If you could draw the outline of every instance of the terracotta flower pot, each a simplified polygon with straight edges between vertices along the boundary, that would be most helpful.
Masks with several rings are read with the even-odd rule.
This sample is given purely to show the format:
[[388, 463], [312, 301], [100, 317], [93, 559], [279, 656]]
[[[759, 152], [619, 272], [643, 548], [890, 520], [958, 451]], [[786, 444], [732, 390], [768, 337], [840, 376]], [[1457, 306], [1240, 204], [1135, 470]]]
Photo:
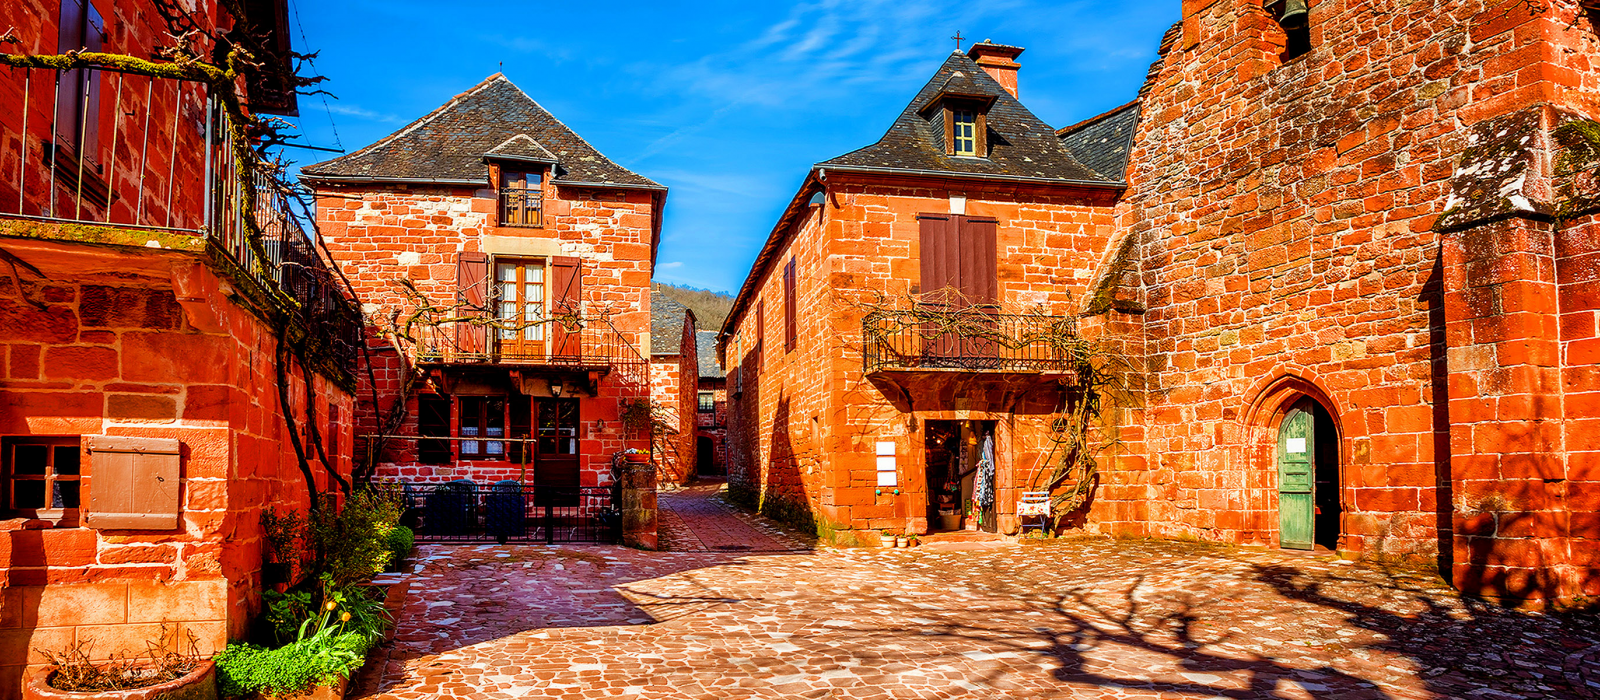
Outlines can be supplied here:
[[250, 700], [343, 700], [350, 678], [341, 678], [337, 683], [331, 686], [316, 686], [307, 693], [287, 695], [264, 695], [258, 694], [249, 696]]
[[115, 691], [79, 692], [65, 691], [51, 687], [48, 682], [55, 671], [55, 667], [46, 667], [33, 673], [24, 684], [23, 693], [24, 700], [217, 700], [214, 663], [208, 659], [192, 672], [178, 679], [143, 688]]
[[650, 455], [645, 453], [629, 453], [624, 455], [626, 462], [637, 464], [648, 463], [650, 459]]

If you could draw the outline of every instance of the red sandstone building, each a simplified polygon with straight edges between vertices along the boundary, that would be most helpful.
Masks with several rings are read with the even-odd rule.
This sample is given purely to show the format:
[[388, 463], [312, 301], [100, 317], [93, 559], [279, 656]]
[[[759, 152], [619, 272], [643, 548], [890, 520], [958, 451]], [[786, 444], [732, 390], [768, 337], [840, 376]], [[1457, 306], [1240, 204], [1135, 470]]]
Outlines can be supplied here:
[[[951, 72], [973, 73], [966, 57], [954, 56], [888, 133], [935, 159], [912, 167], [869, 150], [817, 165], [762, 251], [722, 337], [735, 404], [733, 481], [773, 498], [802, 500], [823, 517], [863, 530], [927, 530], [930, 437], [944, 420], [995, 421], [999, 530], [1014, 529], [1015, 488], [1040, 456], [1015, 417], [986, 408], [992, 381], [921, 379], [924, 395], [872, 375], [911, 375], [861, 356], [863, 320], [829, 290], [864, 288], [902, 295], [947, 278], [929, 255], [928, 215], [982, 217], [995, 220], [1000, 304], [1037, 301], [1079, 321], [1080, 333], [1123, 351], [1135, 369], [1139, 401], [1121, 415], [1121, 445], [1101, 455], [1099, 482], [1081, 519], [1090, 532], [1173, 537], [1436, 561], [1461, 590], [1513, 601], [1563, 599], [1600, 593], [1600, 404], [1596, 404], [1597, 322], [1594, 147], [1565, 125], [1600, 117], [1600, 38], [1591, 15], [1570, 1], [1541, 4], [1416, 3], [1383, 9], [1313, 0], [1304, 25], [1248, 0], [1194, 0], [1163, 42], [1134, 104], [1061, 132], [1063, 143], [1087, 169], [1127, 185], [1061, 187], [1061, 201], [1001, 208], [1023, 185], [955, 175], [934, 99]], [[875, 485], [878, 443], [888, 443], [900, 493]], [[1110, 146], [1130, 113], [1138, 120], [1125, 155]], [[1024, 251], [1045, 257], [1007, 267], [1007, 257]], [[1018, 143], [990, 117], [997, 142]]]
[[696, 435], [698, 427], [699, 366], [696, 319], [692, 311], [660, 291], [652, 291], [651, 335], [652, 450], [660, 481], [680, 484], [692, 480], [697, 473]]
[[699, 374], [698, 380], [695, 449], [697, 473], [704, 476], [726, 476], [727, 401], [726, 377], [719, 364], [717, 352], [717, 331], [697, 330], [697, 343]]
[[730, 488], [759, 495], [764, 509], [805, 513], [838, 527], [863, 531], [917, 532], [962, 529], [1016, 531], [1013, 503], [1039, 472], [1053, 410], [1063, 401], [1062, 365], [1028, 349], [964, 358], [958, 343], [923, 343], [921, 328], [880, 325], [878, 312], [915, 306], [924, 310], [980, 308], [1013, 332], [1071, 321], [1112, 230], [1121, 172], [1100, 173], [1079, 162], [1059, 137], [1017, 100], [1018, 48], [985, 43], [949, 56], [881, 138], [871, 146], [816, 164], [778, 222], [735, 301], [720, 341], [728, 370]]
[[[225, 122], [205, 84], [100, 71], [0, 68], [0, 302], [0, 610], [0, 698], [19, 697], [24, 666], [41, 663], [40, 648], [59, 652], [91, 638], [96, 658], [120, 652], [142, 653], [166, 622], [196, 635], [205, 654], [242, 635], [260, 603], [262, 550], [260, 515], [264, 508], [304, 509], [309, 503], [278, 395], [274, 315], [293, 314], [272, 291], [283, 291], [299, 306], [325, 309], [314, 329], [330, 341], [312, 368], [308, 392], [295, 365], [288, 404], [301, 435], [320, 434], [332, 464], [315, 466], [318, 491], [329, 489], [327, 469], [348, 478], [357, 310], [334, 286], [331, 270], [267, 191], [253, 214], [268, 229], [267, 247], [279, 258], [256, 270], [245, 246]], [[169, 38], [151, 4], [134, 0], [23, 2], [0, 7], [0, 27], [13, 27], [20, 43], [0, 50], [35, 55], [86, 49], [149, 58]], [[286, 44], [281, 3], [257, 3], [263, 17], [232, 18], [211, 2], [199, 2], [192, 17], [208, 30], [247, 22]], [[292, 112], [294, 98], [254, 84], [247, 93], [256, 111]]]
[[318, 193], [318, 222], [328, 248], [365, 303], [382, 415], [357, 417], [373, 431], [367, 443], [385, 445], [375, 456], [378, 478], [423, 485], [465, 479], [483, 487], [502, 480], [561, 489], [589, 488], [609, 483], [611, 455], [627, 447], [649, 448], [649, 432], [625, 421], [629, 405], [649, 407], [650, 285], [666, 189], [613, 163], [498, 73], [404, 128], [352, 154], [302, 169], [302, 178]]

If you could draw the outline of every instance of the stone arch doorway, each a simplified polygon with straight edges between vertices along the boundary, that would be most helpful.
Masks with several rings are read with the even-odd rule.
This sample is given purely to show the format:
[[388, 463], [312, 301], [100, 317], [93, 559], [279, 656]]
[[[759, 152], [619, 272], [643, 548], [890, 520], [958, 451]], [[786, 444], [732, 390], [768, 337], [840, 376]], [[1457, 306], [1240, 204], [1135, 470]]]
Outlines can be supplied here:
[[1338, 551], [1342, 532], [1342, 491], [1339, 428], [1333, 414], [1320, 400], [1297, 392], [1285, 401], [1285, 407], [1276, 423], [1273, 462], [1278, 493], [1278, 511], [1279, 545], [1286, 549]]

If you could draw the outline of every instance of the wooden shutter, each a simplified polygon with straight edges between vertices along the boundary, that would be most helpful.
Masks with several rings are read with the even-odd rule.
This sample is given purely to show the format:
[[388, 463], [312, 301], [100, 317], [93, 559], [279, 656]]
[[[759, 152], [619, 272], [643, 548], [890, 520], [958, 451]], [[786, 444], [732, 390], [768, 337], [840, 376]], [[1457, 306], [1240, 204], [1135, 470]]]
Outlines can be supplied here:
[[[457, 303], [465, 305], [457, 311], [457, 315], [476, 315], [493, 316], [488, 301], [490, 262], [488, 255], [480, 252], [460, 252], [457, 261]], [[455, 327], [457, 349], [460, 354], [485, 356], [488, 351], [488, 326], [480, 324], [457, 323]]]
[[923, 301], [936, 304], [953, 304], [957, 301], [953, 293], [961, 290], [959, 250], [957, 243], [958, 226], [954, 216], [942, 214], [919, 214], [919, 242], [920, 290]]
[[997, 304], [999, 300], [997, 272], [997, 221], [990, 219], [977, 219], [965, 217], [956, 217], [960, 226], [959, 288], [968, 303], [990, 305]]
[[762, 362], [764, 353], [764, 300], [758, 298], [755, 315], [755, 337], [754, 364], [758, 369], [763, 366]]
[[[563, 316], [581, 312], [581, 288], [582, 258], [556, 256], [551, 258], [551, 307], [553, 316]], [[582, 357], [581, 329], [559, 321], [553, 324], [551, 352], [552, 356], [575, 360]]]
[[89, 455], [90, 501], [86, 522], [94, 529], [173, 530], [179, 526], [180, 441], [176, 439], [103, 436], [87, 436], [85, 440]]
[[[525, 439], [531, 437], [532, 418], [531, 413], [531, 397], [523, 395], [512, 395], [507, 398], [508, 406], [508, 437], [515, 439]], [[524, 450], [529, 443], [513, 441], [508, 443], [507, 450], [507, 458], [510, 462], [518, 464], [522, 463], [524, 459]]]
[[793, 351], [796, 347], [797, 338], [796, 319], [796, 261], [791, 258], [784, 271], [785, 304], [785, 351]]
[[[420, 395], [418, 399], [418, 434], [422, 437], [448, 438], [450, 434], [450, 424], [451, 402], [449, 397], [436, 395]], [[420, 439], [418, 443], [418, 460], [425, 464], [440, 464], [449, 463], [453, 457], [449, 439]]]

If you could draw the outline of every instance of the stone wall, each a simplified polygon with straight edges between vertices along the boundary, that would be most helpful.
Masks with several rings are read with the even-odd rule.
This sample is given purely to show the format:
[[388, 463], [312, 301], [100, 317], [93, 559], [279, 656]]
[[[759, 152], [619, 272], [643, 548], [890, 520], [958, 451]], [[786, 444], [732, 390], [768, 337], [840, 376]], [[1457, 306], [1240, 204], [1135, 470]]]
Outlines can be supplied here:
[[[181, 444], [180, 527], [172, 531], [99, 530], [83, 526], [51, 528], [46, 520], [0, 520], [0, 697], [15, 697], [23, 664], [39, 664], [38, 647], [60, 650], [69, 641], [94, 638], [97, 658], [124, 650], [141, 651], [163, 621], [198, 636], [203, 651], [219, 650], [228, 639], [242, 636], [259, 605], [261, 554], [260, 514], [264, 508], [304, 509], [309, 501], [279, 412], [273, 335], [259, 319], [226, 296], [231, 284], [195, 254], [140, 245], [93, 245], [11, 237], [6, 249], [43, 271], [47, 279], [0, 277], [0, 436], [114, 436], [176, 438]], [[318, 375], [313, 392], [322, 433], [342, 475], [350, 472], [352, 395]], [[82, 501], [86, 509], [93, 489], [94, 461], [84, 459]], [[306, 395], [297, 379], [290, 397], [297, 413], [304, 410]], [[319, 489], [330, 486], [319, 469]], [[341, 419], [329, 422], [331, 408]]]
[[[1381, 12], [1332, 0], [1311, 3], [1311, 53], [1286, 61], [1279, 58], [1284, 36], [1259, 2], [1187, 0], [1140, 95], [1142, 111], [1126, 194], [1117, 210], [1118, 236], [1131, 236], [1135, 254], [1100, 271], [1124, 282], [1117, 293], [1149, 307], [1143, 317], [1106, 319], [1122, 339], [1143, 349], [1147, 380], [1140, 459], [1123, 460], [1099, 492], [1092, 519], [1104, 531], [1276, 545], [1275, 429], [1289, 403], [1310, 395], [1336, 417], [1341, 466], [1342, 551], [1453, 563], [1455, 582], [1465, 590], [1510, 598], [1561, 597], [1594, 578], [1593, 570], [1546, 579], [1571, 560], [1574, 462], [1562, 436], [1593, 413], [1581, 403], [1561, 404], [1562, 377], [1586, 377], [1588, 360], [1562, 346], [1561, 265], [1555, 262], [1548, 219], [1550, 153], [1547, 134], [1555, 109], [1594, 114], [1598, 38], [1588, 16], [1571, 3], [1416, 2]], [[1523, 136], [1504, 163], [1472, 152], [1508, 128]], [[1591, 249], [1585, 234], [1559, 235], [1576, 281]], [[1486, 490], [1515, 492], [1509, 514], [1473, 514]], [[1476, 165], [1486, 162], [1520, 171], [1486, 189]], [[1585, 309], [1568, 320], [1581, 335]]]

